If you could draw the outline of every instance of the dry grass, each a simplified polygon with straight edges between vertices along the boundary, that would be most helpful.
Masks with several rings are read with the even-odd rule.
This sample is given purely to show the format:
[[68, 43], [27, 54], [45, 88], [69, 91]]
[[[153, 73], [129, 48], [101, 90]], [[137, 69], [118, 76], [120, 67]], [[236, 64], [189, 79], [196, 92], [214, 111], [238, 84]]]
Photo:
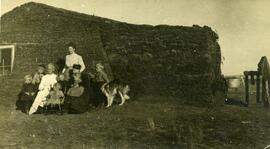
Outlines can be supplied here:
[[259, 107], [252, 107], [246, 108], [234, 106], [226, 106], [214, 109], [210, 109], [185, 105], [177, 99], [165, 97], [141, 96], [134, 100], [127, 102], [124, 106], [120, 107], [116, 105], [108, 109], [94, 109], [86, 113], [78, 115], [38, 115], [28, 116], [20, 112], [15, 110], [16, 93], [19, 89], [18, 83], [21, 80], [15, 79], [5, 78], [1, 84], [0, 95], [0, 112], [1, 116], [0, 123], [0, 132], [1, 136], [0, 143], [0, 148], [56, 148], [85, 149], [100, 148], [158, 148], [209, 149], [225, 149], [229, 148], [238, 149], [261, 149], [270, 143], [270, 116], [269, 111]]

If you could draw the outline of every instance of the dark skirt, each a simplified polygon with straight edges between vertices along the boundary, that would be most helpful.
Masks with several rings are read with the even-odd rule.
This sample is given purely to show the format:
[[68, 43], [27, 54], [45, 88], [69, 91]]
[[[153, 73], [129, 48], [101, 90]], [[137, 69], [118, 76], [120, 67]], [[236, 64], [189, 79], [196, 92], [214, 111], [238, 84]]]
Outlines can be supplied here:
[[68, 113], [72, 114], [76, 114], [83, 113], [87, 111], [89, 107], [89, 101], [88, 97], [89, 97], [87, 93], [84, 93], [82, 96], [78, 97], [66, 96], [65, 101], [65, 109]]

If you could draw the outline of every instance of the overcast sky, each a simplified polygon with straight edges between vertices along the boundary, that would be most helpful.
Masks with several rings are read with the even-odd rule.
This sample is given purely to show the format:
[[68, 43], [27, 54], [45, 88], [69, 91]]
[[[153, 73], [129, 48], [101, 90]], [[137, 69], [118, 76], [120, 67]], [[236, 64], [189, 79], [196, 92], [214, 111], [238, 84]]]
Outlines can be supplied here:
[[219, 43], [221, 47], [222, 54], [225, 58], [224, 64], [222, 67], [222, 72], [226, 75], [241, 74], [245, 70], [256, 70], [258, 61], [259, 61], [261, 56], [267, 56], [270, 60], [270, 0], [188, 0], [0, 0], [1, 4], [1, 14], [3, 14], [22, 4], [32, 1], [47, 4], [53, 6], [71, 10], [88, 14], [109, 18], [120, 21], [138, 24], [148, 24], [155, 25], [159, 24], [180, 25], [190, 26], [196, 24], [201, 26], [208, 25], [220, 35]]

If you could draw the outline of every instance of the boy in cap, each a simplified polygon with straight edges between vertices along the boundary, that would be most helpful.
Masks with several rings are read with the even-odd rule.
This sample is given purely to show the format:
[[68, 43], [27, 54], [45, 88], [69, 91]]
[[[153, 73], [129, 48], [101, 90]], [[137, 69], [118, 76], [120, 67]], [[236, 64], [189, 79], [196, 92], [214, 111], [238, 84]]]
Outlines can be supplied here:
[[19, 100], [17, 102], [17, 107], [23, 111], [21, 112], [24, 112], [28, 114], [30, 108], [33, 102], [37, 92], [37, 90], [35, 86], [32, 82], [32, 76], [30, 75], [26, 75], [24, 78], [24, 83], [22, 87], [21, 91], [18, 96], [19, 98]]
[[94, 91], [93, 95], [94, 93], [93, 105], [97, 107], [98, 106], [101, 104], [104, 104], [106, 98], [102, 92], [101, 89], [102, 85], [109, 82], [108, 76], [107, 75], [105, 71], [104, 72], [104, 67], [101, 63], [97, 63], [95, 66], [96, 73], [95, 74], [89, 73], [89, 74], [92, 79], [93, 93]]

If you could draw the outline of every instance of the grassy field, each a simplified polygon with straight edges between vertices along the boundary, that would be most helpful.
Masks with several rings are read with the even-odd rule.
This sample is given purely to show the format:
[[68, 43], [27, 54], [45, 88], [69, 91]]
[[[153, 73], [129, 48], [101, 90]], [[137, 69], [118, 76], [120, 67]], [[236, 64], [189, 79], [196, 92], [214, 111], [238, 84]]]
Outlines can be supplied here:
[[20, 112], [15, 110], [16, 95], [20, 88], [20, 84], [22, 80], [15, 77], [1, 77], [0, 98], [1, 102], [0, 107], [0, 132], [1, 136], [0, 143], [0, 148], [23, 149], [55, 148], [80, 149], [118, 148], [123, 149], [132, 148], [153, 148], [164, 149], [170, 148], [181, 149], [225, 149], [229, 148], [236, 149], [262, 149], [270, 143], [270, 111], [264, 108], [260, 105], [254, 105], [248, 108], [228, 105], [212, 109], [187, 105], [183, 104], [180, 99], [168, 97], [140, 96], [127, 102], [124, 106], [120, 107], [116, 105], [108, 109], [94, 109], [86, 113], [78, 115], [38, 115], [28, 116]]

